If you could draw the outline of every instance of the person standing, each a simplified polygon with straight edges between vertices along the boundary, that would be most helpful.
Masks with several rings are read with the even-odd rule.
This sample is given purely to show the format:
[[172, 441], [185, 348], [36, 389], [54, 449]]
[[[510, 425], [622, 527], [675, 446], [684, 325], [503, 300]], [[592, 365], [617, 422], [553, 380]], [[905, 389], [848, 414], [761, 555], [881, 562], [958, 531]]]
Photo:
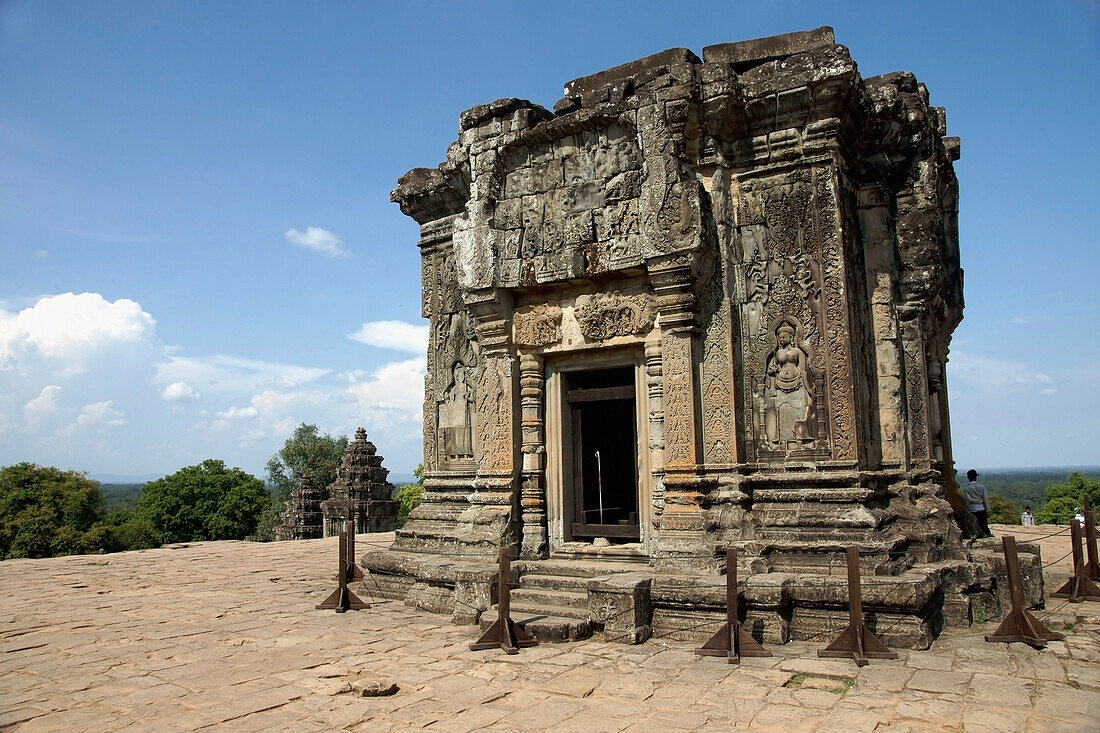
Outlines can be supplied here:
[[1031, 508], [1030, 506], [1025, 506], [1023, 513], [1021, 515], [1021, 526], [1034, 526], [1034, 519]]
[[986, 489], [983, 485], [977, 482], [978, 472], [971, 468], [967, 473], [968, 483], [964, 490], [964, 495], [971, 511], [976, 519], [981, 533], [980, 537], [993, 537], [988, 526], [988, 502]]

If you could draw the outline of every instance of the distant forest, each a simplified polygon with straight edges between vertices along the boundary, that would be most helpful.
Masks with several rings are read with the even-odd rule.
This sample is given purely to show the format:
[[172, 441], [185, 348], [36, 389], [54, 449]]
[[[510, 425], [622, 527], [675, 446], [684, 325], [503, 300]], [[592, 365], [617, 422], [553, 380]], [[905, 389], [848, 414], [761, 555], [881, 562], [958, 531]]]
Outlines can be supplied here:
[[[1036, 514], [1046, 502], [1045, 490], [1049, 485], [1064, 483], [1070, 473], [1075, 471], [1095, 480], [1100, 478], [1100, 467], [1078, 467], [1027, 469], [979, 470], [979, 482], [983, 484], [989, 492], [998, 494], [1021, 509], [1026, 506], [1030, 506]], [[955, 478], [962, 487], [967, 483], [964, 470], [959, 470]]]
[[105, 502], [105, 508], [108, 513], [123, 510], [135, 510], [141, 495], [144, 483], [131, 483], [121, 484], [101, 483], [99, 486]]

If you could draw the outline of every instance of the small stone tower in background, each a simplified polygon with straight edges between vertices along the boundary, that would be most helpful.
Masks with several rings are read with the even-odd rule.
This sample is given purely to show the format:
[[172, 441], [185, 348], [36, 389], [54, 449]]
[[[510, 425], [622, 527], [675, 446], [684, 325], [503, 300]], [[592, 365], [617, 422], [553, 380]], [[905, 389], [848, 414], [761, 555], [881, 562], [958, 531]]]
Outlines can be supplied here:
[[396, 529], [397, 521], [398, 502], [391, 499], [394, 486], [387, 481], [389, 470], [382, 467], [383, 456], [377, 455], [376, 445], [367, 440], [366, 430], [361, 427], [356, 430], [355, 439], [348, 445], [337, 472], [337, 478], [329, 488], [329, 499], [321, 503], [324, 526], [324, 537], [338, 535], [347, 519], [354, 518], [356, 533], [392, 531]]
[[291, 493], [282, 516], [282, 523], [273, 530], [277, 541], [287, 540], [314, 539], [323, 537], [323, 522], [321, 508], [321, 494], [308, 476], [304, 476], [299, 484]]

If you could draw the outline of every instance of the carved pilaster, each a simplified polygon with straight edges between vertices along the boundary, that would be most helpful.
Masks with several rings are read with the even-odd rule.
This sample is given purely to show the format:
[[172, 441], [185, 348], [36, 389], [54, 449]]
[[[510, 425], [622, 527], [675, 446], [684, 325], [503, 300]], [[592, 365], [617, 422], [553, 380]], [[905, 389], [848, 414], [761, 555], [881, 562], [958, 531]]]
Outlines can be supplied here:
[[910, 467], [927, 467], [930, 461], [928, 424], [928, 378], [924, 343], [918, 322], [911, 320], [902, 322], [902, 341], [904, 353], [904, 372], [906, 380], [906, 422], [907, 426]]
[[651, 277], [659, 314], [662, 337], [661, 352], [662, 360], [665, 451], [665, 461], [667, 466], [694, 467], [698, 462], [697, 417], [695, 413], [695, 313], [694, 276], [691, 258], [683, 257], [665, 258], [655, 267], [651, 267]]
[[543, 358], [532, 354], [521, 354], [520, 359], [520, 381], [522, 458], [521, 495], [522, 540], [520, 556], [526, 559], [537, 559], [548, 556], [548, 543], [544, 467], [545, 463], [544, 410], [544, 387]]
[[653, 331], [647, 338], [645, 344], [645, 362], [648, 399], [649, 440], [650, 466], [655, 479], [652, 494], [653, 516], [659, 519], [664, 507], [664, 450], [665, 446], [664, 433], [663, 385], [661, 336], [659, 331]]
[[690, 257], [667, 258], [650, 272], [658, 308], [662, 336], [661, 349], [662, 399], [665, 447], [664, 456], [663, 509], [655, 554], [660, 561], [674, 564], [698, 562], [705, 554], [701, 500], [704, 495], [699, 491], [695, 475], [700, 459], [696, 388], [697, 343], [695, 318], [694, 269]]
[[897, 266], [894, 254], [894, 240], [886, 192], [879, 185], [858, 190], [859, 221], [862, 234], [867, 296], [871, 306], [871, 326], [875, 365], [875, 381], [879, 451], [883, 466], [902, 466], [905, 459], [905, 423], [903, 415], [903, 385], [901, 375], [902, 355], [895, 308], [896, 292], [895, 275]]

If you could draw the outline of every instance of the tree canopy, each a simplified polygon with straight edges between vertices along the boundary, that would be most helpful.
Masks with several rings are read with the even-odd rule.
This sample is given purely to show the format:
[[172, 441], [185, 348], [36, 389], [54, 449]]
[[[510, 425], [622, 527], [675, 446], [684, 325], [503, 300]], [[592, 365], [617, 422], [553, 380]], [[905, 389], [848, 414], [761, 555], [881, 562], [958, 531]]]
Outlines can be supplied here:
[[422, 463], [413, 471], [417, 481], [412, 484], [404, 484], [394, 491], [393, 498], [399, 502], [397, 525], [400, 529], [407, 522], [410, 514], [421, 502], [424, 490], [424, 467]]
[[338, 437], [320, 433], [316, 425], [302, 423], [285, 442], [283, 447], [267, 462], [268, 483], [272, 491], [271, 499], [258, 522], [257, 532], [263, 539], [272, 539], [274, 527], [279, 521], [290, 493], [300, 482], [303, 477], [308, 476], [323, 498], [328, 498], [327, 488], [335, 481], [337, 471], [348, 443], [347, 435]]
[[348, 443], [347, 435], [337, 437], [320, 433], [316, 425], [302, 423], [298, 426], [282, 447], [267, 463], [268, 480], [278, 493], [283, 491], [287, 494], [298, 485], [304, 476], [309, 476], [314, 485], [324, 493], [335, 480], [338, 467]]
[[209, 459], [198, 465], [186, 467], [167, 477], [145, 484], [136, 514], [147, 519], [163, 542], [240, 539], [254, 532], [260, 514], [269, 502], [269, 494], [260, 480], [238, 468], [227, 468], [222, 460]]
[[1100, 480], [1093, 479], [1079, 472], [1074, 472], [1069, 474], [1065, 482], [1048, 486], [1045, 492], [1046, 502], [1039, 511], [1035, 512], [1035, 523], [1044, 524], [1048, 523], [1067, 524], [1074, 518], [1075, 510], [1082, 508], [1082, 496], [1087, 493], [1094, 509], [1100, 509]]
[[0, 469], [0, 559], [23, 557], [37, 558], [94, 551], [98, 540], [90, 530], [104, 517], [104, 502], [97, 483], [78, 473], [24, 462]]
[[989, 512], [988, 519], [990, 523], [1016, 525], [1020, 523], [1021, 510], [1016, 504], [996, 493], [988, 492], [988, 499]]

